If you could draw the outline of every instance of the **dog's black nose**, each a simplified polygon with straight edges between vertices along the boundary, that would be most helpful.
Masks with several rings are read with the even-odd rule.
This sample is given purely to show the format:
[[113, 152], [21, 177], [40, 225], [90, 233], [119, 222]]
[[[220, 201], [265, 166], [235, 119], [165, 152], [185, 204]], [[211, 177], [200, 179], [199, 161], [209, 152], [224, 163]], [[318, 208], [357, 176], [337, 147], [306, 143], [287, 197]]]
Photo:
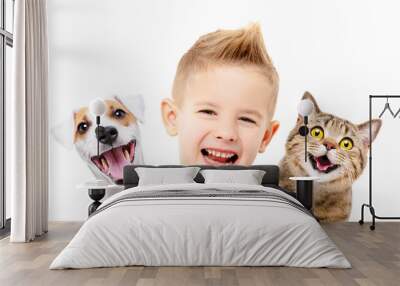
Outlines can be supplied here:
[[115, 127], [109, 126], [104, 127], [102, 126], [98, 126], [100, 127], [96, 127], [95, 131], [97, 139], [103, 144], [112, 145], [115, 140], [117, 139], [118, 135], [118, 131]]

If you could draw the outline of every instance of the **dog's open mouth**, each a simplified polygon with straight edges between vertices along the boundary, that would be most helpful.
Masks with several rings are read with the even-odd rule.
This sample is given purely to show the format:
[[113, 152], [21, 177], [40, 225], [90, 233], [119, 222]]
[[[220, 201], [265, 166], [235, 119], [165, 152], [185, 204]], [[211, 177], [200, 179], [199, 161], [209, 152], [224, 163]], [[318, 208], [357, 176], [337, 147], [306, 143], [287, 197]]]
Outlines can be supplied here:
[[135, 149], [136, 141], [132, 139], [128, 144], [119, 146], [106, 151], [102, 153], [98, 156], [91, 157], [91, 161], [105, 174], [113, 179], [114, 182], [120, 182], [123, 177], [123, 168], [127, 165], [132, 163], [134, 159], [135, 155]]
[[313, 168], [318, 171], [324, 173], [328, 173], [338, 168], [340, 166], [332, 163], [326, 155], [322, 156], [316, 157], [310, 154], [309, 153], [309, 158], [311, 162]]
[[202, 148], [201, 151], [202, 155], [205, 157], [207, 162], [218, 164], [234, 164], [237, 160], [239, 158], [237, 154], [235, 152], [218, 150], [216, 149], [206, 148]]

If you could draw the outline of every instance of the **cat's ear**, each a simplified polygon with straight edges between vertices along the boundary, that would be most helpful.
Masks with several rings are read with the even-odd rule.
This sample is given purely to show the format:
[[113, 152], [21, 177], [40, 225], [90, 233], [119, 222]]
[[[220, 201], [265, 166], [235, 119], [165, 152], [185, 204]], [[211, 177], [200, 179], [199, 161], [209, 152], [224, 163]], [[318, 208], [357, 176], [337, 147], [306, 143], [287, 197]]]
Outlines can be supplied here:
[[[366, 147], [369, 147], [369, 121], [367, 121], [363, 123], [358, 125], [359, 132], [358, 134]], [[375, 139], [382, 125], [382, 120], [378, 119], [374, 119], [372, 120], [371, 121], [371, 143]]]
[[311, 100], [314, 106], [314, 110], [316, 113], [320, 113], [321, 111], [315, 99], [311, 94], [311, 93], [307, 91], [303, 94], [302, 99], [306, 99]]

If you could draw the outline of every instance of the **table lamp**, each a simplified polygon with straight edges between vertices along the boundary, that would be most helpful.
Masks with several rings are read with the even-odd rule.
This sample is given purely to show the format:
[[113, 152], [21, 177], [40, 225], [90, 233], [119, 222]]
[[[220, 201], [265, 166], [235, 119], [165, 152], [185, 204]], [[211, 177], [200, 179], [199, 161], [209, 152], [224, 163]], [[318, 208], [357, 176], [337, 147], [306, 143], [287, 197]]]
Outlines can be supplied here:
[[307, 162], [307, 136], [309, 132], [309, 130], [307, 126], [308, 122], [308, 116], [313, 112], [314, 106], [314, 105], [311, 100], [307, 99], [302, 99], [304, 100], [301, 100], [298, 106], [298, 114], [302, 116], [303, 118], [303, 123], [304, 125], [299, 128], [299, 134], [305, 138], [305, 162]]
[[100, 118], [105, 112], [106, 108], [106, 106], [103, 100], [99, 98], [97, 98], [91, 102], [89, 106], [89, 111], [90, 111], [92, 115], [96, 117], [96, 124], [97, 126], [95, 130], [96, 134], [97, 144], [97, 155], [99, 158], [99, 136]]

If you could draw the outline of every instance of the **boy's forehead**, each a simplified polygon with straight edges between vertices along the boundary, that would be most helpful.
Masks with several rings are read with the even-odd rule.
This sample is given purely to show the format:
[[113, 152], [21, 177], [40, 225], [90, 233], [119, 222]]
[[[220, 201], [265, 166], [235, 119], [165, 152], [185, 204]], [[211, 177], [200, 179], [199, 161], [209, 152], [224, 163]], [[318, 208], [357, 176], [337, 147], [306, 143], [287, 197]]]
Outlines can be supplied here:
[[188, 78], [183, 93], [183, 99], [193, 102], [207, 101], [211, 103], [225, 102], [231, 104], [238, 103], [244, 106], [260, 105], [265, 108], [266, 105], [275, 104], [273, 99], [274, 95], [273, 88], [268, 78], [259, 71], [257, 67], [249, 66], [222, 66], [210, 68], [204, 71], [193, 72]]
[[230, 65], [226, 64], [216, 65], [210, 65], [203, 69], [197, 70], [193, 70], [189, 73], [188, 77], [188, 81], [208, 80], [211, 81], [223, 78], [227, 79], [232, 78], [250, 79], [257, 80], [266, 81], [269, 83], [267, 77], [262, 73], [260, 68], [254, 65], [242, 65], [234, 64]]

